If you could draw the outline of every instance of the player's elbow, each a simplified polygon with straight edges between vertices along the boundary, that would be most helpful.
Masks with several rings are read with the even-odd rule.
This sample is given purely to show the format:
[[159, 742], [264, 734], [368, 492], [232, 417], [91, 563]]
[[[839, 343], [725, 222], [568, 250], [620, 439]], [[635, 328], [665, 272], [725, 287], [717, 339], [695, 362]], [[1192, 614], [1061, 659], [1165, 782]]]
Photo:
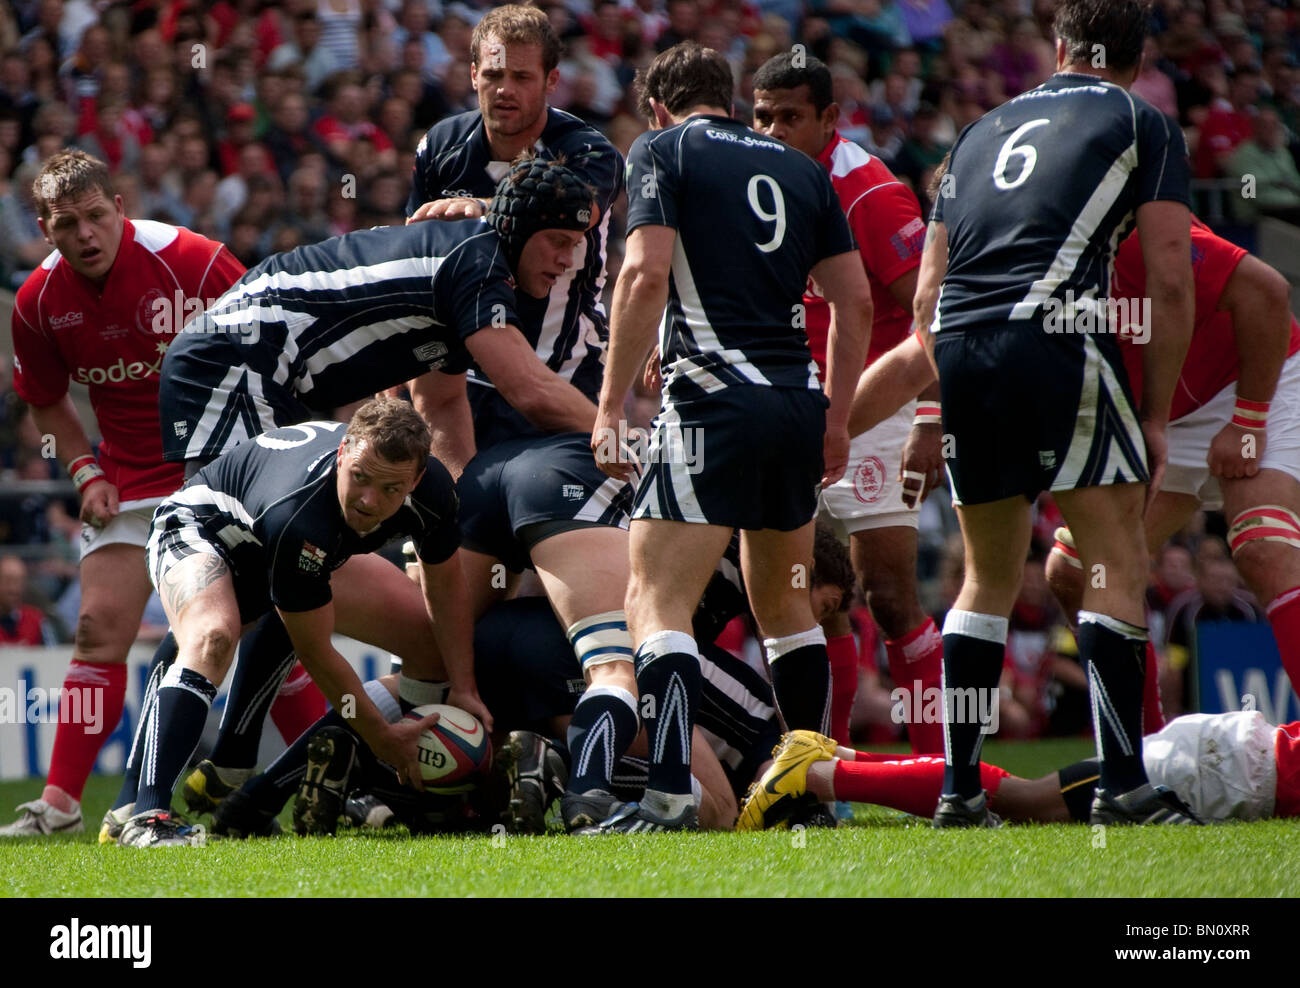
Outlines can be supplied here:
[[620, 287], [626, 286], [626, 290], [631, 292], [634, 299], [649, 298], [656, 298], [662, 295], [666, 295], [668, 290], [669, 274], [667, 270], [662, 270], [657, 267], [631, 260], [624, 265], [619, 274]]

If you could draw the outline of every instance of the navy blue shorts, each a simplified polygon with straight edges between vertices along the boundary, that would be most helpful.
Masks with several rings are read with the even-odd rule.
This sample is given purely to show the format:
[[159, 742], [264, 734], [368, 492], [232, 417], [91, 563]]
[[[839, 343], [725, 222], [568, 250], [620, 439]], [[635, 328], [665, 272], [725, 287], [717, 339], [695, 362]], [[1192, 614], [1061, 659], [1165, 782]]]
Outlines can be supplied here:
[[666, 403], [655, 420], [632, 517], [717, 525], [740, 529], [794, 531], [815, 518], [821, 478], [824, 472], [823, 447], [827, 401], [821, 391], [751, 385], [732, 387], [689, 402]]
[[939, 372], [945, 442], [952, 445], [947, 464], [956, 502], [969, 505], [988, 503], [1019, 495], [1032, 500], [1041, 492], [1148, 481], [1144, 441], [1118, 346], [1112, 336], [1057, 334], [1026, 326], [937, 336], [935, 354]]
[[164, 460], [171, 462], [190, 460], [210, 461], [244, 441], [278, 427], [300, 423], [319, 416], [299, 401], [292, 391], [244, 365], [239, 350], [222, 344], [222, 337], [183, 333], [172, 343], [164, 359], [159, 385], [159, 408]]
[[632, 485], [607, 477], [596, 464], [587, 433], [569, 433], [540, 438], [533, 437], [498, 443], [475, 455], [458, 481], [462, 546], [495, 557], [517, 572], [529, 566], [531, 548], [542, 538], [556, 533], [556, 527], [545, 523], [573, 523], [571, 527], [604, 526], [626, 528], [634, 494]]

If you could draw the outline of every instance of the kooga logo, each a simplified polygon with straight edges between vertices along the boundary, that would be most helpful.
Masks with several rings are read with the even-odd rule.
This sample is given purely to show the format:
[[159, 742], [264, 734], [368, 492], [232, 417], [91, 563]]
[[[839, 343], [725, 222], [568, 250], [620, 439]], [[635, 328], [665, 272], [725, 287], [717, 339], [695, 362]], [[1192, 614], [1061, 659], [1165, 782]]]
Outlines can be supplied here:
[[55, 959], [83, 960], [88, 959], [130, 959], [136, 969], [147, 968], [151, 965], [151, 926], [139, 924], [131, 925], [83, 925], [73, 916], [68, 926], [58, 925], [51, 928], [50, 956]]

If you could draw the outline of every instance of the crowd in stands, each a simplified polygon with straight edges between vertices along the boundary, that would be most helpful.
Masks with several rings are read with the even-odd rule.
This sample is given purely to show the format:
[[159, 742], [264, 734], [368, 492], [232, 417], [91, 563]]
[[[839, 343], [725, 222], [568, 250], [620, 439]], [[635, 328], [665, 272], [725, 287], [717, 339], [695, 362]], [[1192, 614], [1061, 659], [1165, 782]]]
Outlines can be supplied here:
[[[469, 39], [488, 0], [136, 0], [12, 0], [0, 6], [0, 288], [14, 290], [48, 252], [33, 211], [31, 183], [42, 161], [58, 149], [77, 145], [109, 163], [129, 217], [180, 224], [227, 244], [243, 263], [362, 227], [402, 223], [416, 146], [431, 123], [477, 105], [470, 83]], [[644, 126], [634, 109], [630, 81], [655, 53], [689, 38], [725, 53], [738, 79], [737, 115], [747, 115], [754, 71], [773, 55], [798, 44], [830, 65], [842, 132], [880, 157], [927, 202], [931, 177], [963, 127], [1003, 101], [1038, 85], [1054, 71], [1053, 0], [547, 0], [541, 4], [567, 45], [552, 103], [599, 126], [624, 153]], [[1228, 196], [1222, 218], [1240, 235], [1265, 215], [1300, 224], [1300, 2], [1290, 0], [1155, 0], [1152, 37], [1135, 91], [1176, 120], [1187, 136], [1196, 179], [1245, 190]], [[43, 544], [44, 553], [25, 552], [29, 590], [50, 605], [65, 595], [76, 574], [77, 502], [54, 493], [15, 494], [25, 479], [62, 480], [9, 384], [7, 370], [0, 379], [0, 460], [8, 493], [0, 502], [0, 543], [13, 550]], [[1039, 581], [1045, 546], [1039, 546], [1018, 605], [1006, 685], [1025, 713], [1011, 719], [1026, 735], [1048, 730], [1060, 694], [1085, 688], [1058, 635], [1061, 618]], [[1195, 590], [1219, 612], [1258, 610], [1224, 566], [1214, 575], [1217, 538], [1190, 534], [1158, 561], [1153, 591], [1164, 606]], [[923, 523], [922, 574], [936, 610], [943, 610], [961, 567], [952, 511], [934, 508]], [[1164, 613], [1171, 635], [1185, 619], [1172, 605]], [[610, 258], [611, 285], [619, 256], [616, 228]]]

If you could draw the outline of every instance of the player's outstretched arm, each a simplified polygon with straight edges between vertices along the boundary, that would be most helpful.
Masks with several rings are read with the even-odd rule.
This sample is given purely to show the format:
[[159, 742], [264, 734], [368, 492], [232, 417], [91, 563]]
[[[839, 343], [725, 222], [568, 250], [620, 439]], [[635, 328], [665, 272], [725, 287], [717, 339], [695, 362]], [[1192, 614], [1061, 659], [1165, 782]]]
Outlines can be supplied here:
[[868, 350], [874, 312], [870, 288], [859, 254], [855, 251], [824, 258], [809, 272], [830, 306], [831, 320], [827, 345], [827, 366], [825, 390], [830, 403], [826, 418], [824, 486], [835, 483], [847, 467], [849, 451], [849, 432], [848, 423], [855, 387]]
[[590, 431], [596, 416], [595, 406], [582, 392], [550, 370], [540, 359], [516, 327], [505, 325], [484, 327], [467, 338], [466, 345], [471, 355], [508, 403], [541, 429], [555, 433]]
[[[1290, 286], [1281, 274], [1257, 258], [1246, 256], [1240, 262], [1229, 279], [1220, 298], [1219, 309], [1230, 312], [1239, 367], [1236, 392], [1238, 400], [1266, 404], [1272, 401], [1289, 346], [1291, 331]], [[1212, 474], [1219, 477], [1239, 478], [1257, 475], [1266, 439], [1266, 431], [1250, 429], [1229, 422], [1211, 442], [1208, 461]]]
[[634, 473], [633, 464], [609, 460], [608, 451], [619, 447], [608, 438], [618, 435], [625, 399], [655, 342], [657, 330], [668, 296], [671, 259], [677, 235], [675, 228], [657, 225], [642, 225], [627, 237], [626, 257], [616, 284], [612, 303], [609, 348], [592, 445], [599, 466], [608, 475], [629, 481]]
[[935, 380], [938, 376], [933, 354], [934, 343], [932, 327], [937, 311], [940, 289], [947, 271], [949, 255], [947, 230], [942, 222], [932, 221], [928, 226], [912, 311], [914, 326], [932, 365]]
[[438, 370], [433, 370], [408, 382], [407, 386], [415, 409], [430, 427], [432, 438], [430, 452], [445, 466], [455, 479], [459, 478], [466, 465], [476, 452], [474, 439], [472, 417], [466, 393], [466, 374], [446, 374]]
[[450, 686], [447, 702], [471, 713], [483, 721], [488, 731], [493, 730], [493, 718], [479, 696], [474, 672], [473, 629], [469, 596], [459, 553], [454, 553], [445, 561], [435, 565], [422, 564], [421, 586], [438, 648], [445, 666]]
[[359, 676], [333, 646], [330, 639], [334, 626], [333, 602], [309, 611], [291, 612], [277, 609], [294, 646], [298, 658], [334, 708], [346, 716], [352, 710], [351, 725], [376, 755], [397, 769], [399, 778], [419, 789], [423, 788], [418, 758], [418, 738], [423, 729], [436, 721], [436, 715], [421, 721], [404, 721], [390, 725], [365, 692]]
[[1144, 203], [1137, 210], [1137, 228], [1147, 275], [1146, 290], [1151, 303], [1151, 337], [1143, 347], [1143, 394], [1139, 414], [1147, 447], [1151, 497], [1158, 490], [1167, 458], [1165, 437], [1173, 396], [1191, 339], [1194, 315], [1194, 285], [1190, 249], [1190, 211], [1179, 202], [1161, 200]]
[[[66, 468], [79, 460], [91, 456], [91, 447], [70, 395], [66, 393], [53, 405], [31, 408], [34, 423], [41, 434], [53, 438], [55, 454]], [[96, 527], [104, 526], [119, 513], [118, 489], [101, 475], [81, 489], [81, 521]]]
[[849, 419], [849, 436], [857, 436], [869, 430], [894, 414], [904, 405], [936, 381], [934, 370], [919, 336], [914, 333], [867, 368], [859, 377]]

